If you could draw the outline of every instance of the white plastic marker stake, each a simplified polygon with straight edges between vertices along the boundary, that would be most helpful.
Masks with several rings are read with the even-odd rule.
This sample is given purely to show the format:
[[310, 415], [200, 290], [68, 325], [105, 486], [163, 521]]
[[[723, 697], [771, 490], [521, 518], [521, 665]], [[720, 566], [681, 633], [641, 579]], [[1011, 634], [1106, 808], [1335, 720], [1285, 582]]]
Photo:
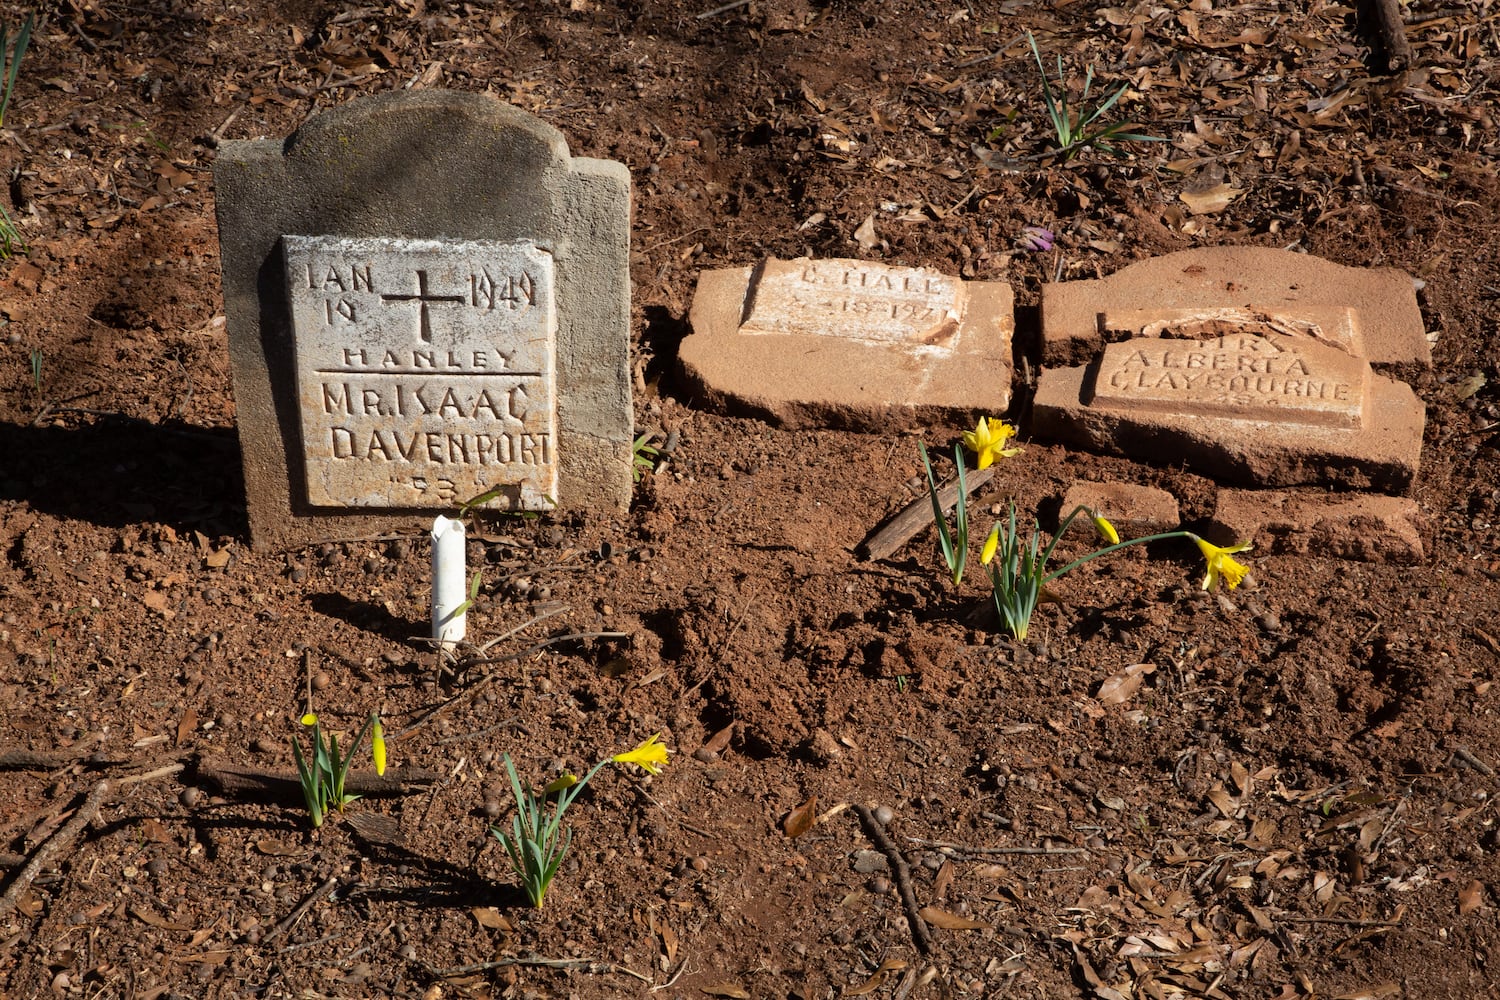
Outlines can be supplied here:
[[466, 531], [463, 522], [440, 515], [434, 520], [431, 533], [432, 545], [432, 636], [443, 648], [450, 649], [466, 635], [466, 609], [460, 610], [468, 599], [466, 576]]

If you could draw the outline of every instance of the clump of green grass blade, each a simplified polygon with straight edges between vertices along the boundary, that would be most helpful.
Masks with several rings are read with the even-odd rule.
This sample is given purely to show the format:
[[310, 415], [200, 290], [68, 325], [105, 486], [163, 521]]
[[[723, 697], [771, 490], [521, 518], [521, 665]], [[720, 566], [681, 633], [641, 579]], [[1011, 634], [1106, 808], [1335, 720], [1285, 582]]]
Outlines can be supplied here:
[[1042, 80], [1044, 100], [1059, 148], [1056, 152], [1068, 160], [1081, 149], [1094, 147], [1112, 154], [1119, 152], [1111, 143], [1124, 141], [1147, 142], [1162, 142], [1164, 138], [1127, 130], [1136, 128], [1135, 123], [1125, 122], [1094, 126], [1115, 105], [1128, 89], [1128, 84], [1122, 86], [1091, 111], [1088, 107], [1093, 78], [1093, 66], [1088, 67], [1079, 108], [1075, 109], [1069, 106], [1061, 56], [1057, 57], [1058, 86], [1055, 91], [1049, 79], [1033, 35], [1028, 30], [1027, 39]]
[[[18, 74], [20, 64], [30, 40], [35, 16], [29, 13], [12, 41], [6, 28], [0, 24], [0, 82], [0, 127], [3, 127], [4, 119]], [[0, 205], [0, 259], [7, 258], [14, 252], [26, 250], [26, 245], [18, 229], [3, 205]]]

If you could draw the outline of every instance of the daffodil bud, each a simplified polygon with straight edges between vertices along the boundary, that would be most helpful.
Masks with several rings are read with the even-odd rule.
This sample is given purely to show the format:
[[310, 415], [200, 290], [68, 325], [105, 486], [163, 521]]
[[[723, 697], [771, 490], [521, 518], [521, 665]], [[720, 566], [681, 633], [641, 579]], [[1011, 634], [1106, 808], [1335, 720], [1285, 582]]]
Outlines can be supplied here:
[[1119, 544], [1120, 540], [1118, 533], [1112, 524], [1105, 518], [1096, 512], [1091, 512], [1093, 522], [1100, 537], [1110, 545]]
[[983, 546], [981, 554], [981, 564], [988, 565], [996, 554], [1000, 537], [1000, 526], [997, 522], [992, 528]]
[[377, 775], [384, 775], [387, 764], [387, 749], [382, 724], [377, 715], [372, 717], [372, 755]]

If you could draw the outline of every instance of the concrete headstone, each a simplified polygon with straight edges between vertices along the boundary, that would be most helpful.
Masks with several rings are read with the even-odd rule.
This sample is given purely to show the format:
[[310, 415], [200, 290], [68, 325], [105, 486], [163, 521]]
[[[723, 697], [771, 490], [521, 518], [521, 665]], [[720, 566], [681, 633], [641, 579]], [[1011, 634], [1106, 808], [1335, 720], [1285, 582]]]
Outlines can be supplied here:
[[630, 502], [632, 417], [629, 365], [629, 174], [619, 162], [572, 157], [560, 132], [519, 110], [482, 95], [417, 90], [363, 98], [316, 116], [285, 141], [225, 142], [215, 167], [225, 301], [252, 539], [257, 550], [420, 524], [416, 512], [448, 509], [487, 490], [500, 490], [492, 506], [507, 510], [622, 509]]
[[1032, 410], [1035, 436], [1158, 461], [1182, 462], [1219, 478], [1256, 486], [1320, 484], [1398, 493], [1408, 489], [1417, 471], [1424, 421], [1423, 407], [1409, 386], [1378, 373], [1372, 365], [1427, 364], [1431, 359], [1411, 278], [1393, 269], [1362, 270], [1283, 251], [1251, 247], [1227, 247], [1185, 251], [1137, 263], [1105, 279], [1043, 286], [1043, 365]]
[[967, 419], [974, 413], [1000, 415], [1010, 404], [1013, 297], [1008, 284], [991, 282], [963, 282], [932, 269], [897, 267], [852, 259], [769, 259], [756, 267], [707, 271], [700, 276], [690, 315], [692, 330], [678, 352], [685, 373], [700, 398], [792, 426], [837, 426], [890, 430], [930, 420]]

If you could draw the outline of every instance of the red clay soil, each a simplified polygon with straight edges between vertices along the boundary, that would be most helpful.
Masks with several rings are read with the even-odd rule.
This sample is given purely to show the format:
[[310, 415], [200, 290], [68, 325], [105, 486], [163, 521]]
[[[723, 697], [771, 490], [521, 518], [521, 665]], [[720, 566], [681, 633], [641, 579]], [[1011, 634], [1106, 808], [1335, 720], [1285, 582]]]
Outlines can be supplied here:
[[[46, 3], [0, 134], [1, 198], [30, 247], [0, 264], [0, 996], [11, 997], [931, 997], [1467, 1000], [1500, 992], [1497, 673], [1500, 669], [1500, 347], [1494, 2], [1405, 4], [1413, 65], [1389, 76], [1370, 4], [824, 2], [653, 2], [122, 4]], [[1251, 578], [1232, 593], [1204, 594], [1197, 550], [1171, 542], [1097, 561], [1059, 581], [1024, 643], [999, 631], [978, 571], [952, 587], [928, 530], [887, 560], [861, 560], [858, 543], [922, 491], [916, 443], [949, 452], [961, 425], [882, 434], [788, 429], [709, 408], [685, 391], [676, 357], [697, 273], [777, 256], [857, 257], [1013, 284], [1019, 305], [1017, 406], [1025, 453], [1003, 461], [972, 507], [978, 535], [1011, 500], [1048, 520], [1077, 478], [1156, 486], [1175, 496], [1189, 525], [1212, 514], [1217, 485], [1197, 474], [1030, 441], [1027, 406], [1042, 283], [1107, 274], [1152, 254], [1228, 243], [1293, 248], [1351, 266], [1399, 266], [1416, 277], [1435, 364], [1402, 369], [1428, 414], [1414, 497], [1425, 518], [1426, 563], [1408, 566], [1250, 551]], [[407, 85], [489, 92], [558, 126], [577, 154], [623, 160], [635, 178], [633, 284], [637, 427], [669, 447], [625, 516], [486, 520], [470, 538], [484, 580], [469, 632], [488, 652], [444, 673], [426, 644], [429, 554], [422, 536], [349, 539], [262, 557], [249, 548], [218, 275], [210, 170], [218, 139], [287, 135], [317, 109]], [[541, 910], [527, 907], [489, 823], [510, 821], [504, 754], [537, 785], [660, 733], [675, 754], [662, 775], [607, 768], [569, 811], [573, 846]], [[241, 771], [286, 772], [308, 695], [325, 722], [350, 734], [378, 708], [407, 781], [360, 800], [313, 833], [295, 790], [250, 787]], [[1078, 91], [1091, 64], [1097, 96], [1130, 85], [1108, 116], [1169, 140], [1057, 157], [1025, 31]], [[1027, 225], [1056, 231], [1054, 251], [1020, 249]]]

